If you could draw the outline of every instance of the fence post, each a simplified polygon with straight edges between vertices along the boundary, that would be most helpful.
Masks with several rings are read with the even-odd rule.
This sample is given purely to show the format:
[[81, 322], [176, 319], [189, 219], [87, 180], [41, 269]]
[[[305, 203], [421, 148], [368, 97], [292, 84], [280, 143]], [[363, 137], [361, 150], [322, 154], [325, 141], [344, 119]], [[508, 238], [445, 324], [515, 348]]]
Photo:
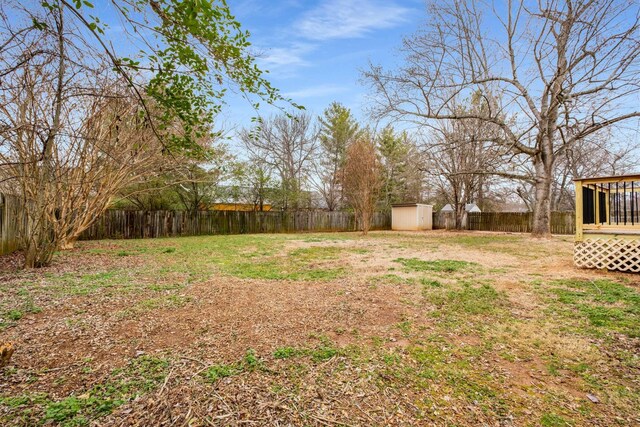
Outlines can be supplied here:
[[19, 248], [19, 236], [22, 231], [22, 228], [26, 226], [23, 219], [25, 215], [21, 215], [21, 201], [15, 196], [0, 193], [0, 255], [12, 253]]

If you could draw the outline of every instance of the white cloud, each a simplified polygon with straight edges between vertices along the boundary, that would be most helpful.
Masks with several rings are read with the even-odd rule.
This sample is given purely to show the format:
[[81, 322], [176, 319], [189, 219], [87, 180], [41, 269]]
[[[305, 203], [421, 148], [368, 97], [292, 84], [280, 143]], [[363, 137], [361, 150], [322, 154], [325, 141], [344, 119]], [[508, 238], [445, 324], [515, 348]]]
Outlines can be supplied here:
[[304, 15], [300, 20], [295, 23], [294, 27], [303, 37], [314, 40], [340, 39], [361, 37], [370, 32], [376, 30], [395, 27], [406, 21], [411, 10], [397, 5], [391, 2], [383, 2], [379, 0], [329, 0]]
[[314, 86], [284, 93], [283, 92], [283, 96], [290, 98], [294, 100], [301, 98], [308, 98], [324, 96], [331, 95], [344, 92], [348, 90], [348, 87], [332, 84], [321, 84], [323, 85]]
[[258, 55], [258, 61], [263, 68], [272, 71], [279, 71], [285, 69], [291, 69], [311, 65], [308, 61], [304, 59], [304, 55], [310, 52], [314, 49], [314, 46], [306, 44], [295, 44], [288, 47], [283, 47], [271, 48]]

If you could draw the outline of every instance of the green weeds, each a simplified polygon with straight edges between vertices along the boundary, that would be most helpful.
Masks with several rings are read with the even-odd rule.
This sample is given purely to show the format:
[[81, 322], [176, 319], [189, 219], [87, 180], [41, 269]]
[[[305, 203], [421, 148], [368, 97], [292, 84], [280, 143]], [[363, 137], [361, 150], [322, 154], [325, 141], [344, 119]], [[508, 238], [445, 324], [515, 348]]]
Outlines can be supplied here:
[[32, 423], [35, 419], [39, 419], [38, 424], [54, 423], [65, 426], [80, 426], [89, 425], [91, 421], [110, 413], [119, 406], [153, 389], [163, 381], [167, 373], [169, 364], [167, 360], [144, 356], [133, 360], [123, 369], [114, 370], [107, 380], [92, 387], [79, 395], [71, 395], [59, 400], [53, 400], [44, 393], [0, 397], [0, 405], [7, 407], [16, 419], [29, 420], [27, 424]]
[[233, 376], [238, 374], [242, 372], [241, 366], [234, 364], [224, 365], [226, 364], [217, 364], [219, 365], [214, 365], [205, 370], [202, 375], [208, 382], [215, 383], [220, 379]]
[[264, 368], [263, 362], [253, 349], [248, 349], [242, 360], [231, 364], [216, 364], [211, 366], [202, 372], [201, 375], [207, 382], [214, 383], [223, 378], [231, 377], [246, 372], [250, 372]]
[[26, 288], [21, 288], [10, 298], [5, 301], [0, 301], [0, 331], [6, 328], [14, 325], [26, 315], [31, 314], [36, 314], [42, 311], [42, 309], [35, 305], [33, 298]]
[[550, 300], [549, 312], [569, 320], [572, 325], [589, 334], [598, 336], [613, 332], [619, 333], [632, 337], [640, 337], [640, 292], [623, 284], [608, 280], [595, 280], [591, 281], [577, 280], [563, 280], [552, 282], [551, 287], [547, 292], [556, 298]]
[[468, 269], [477, 265], [477, 264], [469, 262], [457, 260], [440, 260], [426, 261], [415, 258], [398, 258], [393, 260], [403, 265], [406, 270], [420, 272], [456, 272]]
[[266, 279], [271, 280], [331, 280], [343, 276], [345, 268], [332, 266], [342, 250], [338, 248], [328, 247], [313, 247], [293, 250], [285, 256], [280, 255], [263, 257], [249, 261], [238, 261], [231, 263], [224, 263], [222, 270], [228, 274], [242, 278]]
[[541, 427], [569, 427], [574, 425], [562, 417], [554, 413], [546, 413], [541, 416], [540, 422]]
[[314, 362], [323, 362], [341, 354], [341, 350], [334, 346], [332, 342], [325, 338], [321, 338], [320, 344], [315, 347], [311, 348], [279, 347], [273, 353], [274, 359], [288, 359], [298, 357], [309, 357]]
[[298, 356], [302, 353], [297, 349], [293, 347], [280, 347], [275, 350], [273, 354], [274, 358], [279, 359], [286, 359]]
[[423, 295], [429, 302], [437, 307], [439, 316], [456, 317], [467, 315], [481, 315], [485, 316], [495, 314], [505, 305], [506, 297], [504, 294], [497, 291], [488, 283], [477, 285], [467, 282], [463, 282], [454, 288], [446, 288], [427, 286], [423, 287]]

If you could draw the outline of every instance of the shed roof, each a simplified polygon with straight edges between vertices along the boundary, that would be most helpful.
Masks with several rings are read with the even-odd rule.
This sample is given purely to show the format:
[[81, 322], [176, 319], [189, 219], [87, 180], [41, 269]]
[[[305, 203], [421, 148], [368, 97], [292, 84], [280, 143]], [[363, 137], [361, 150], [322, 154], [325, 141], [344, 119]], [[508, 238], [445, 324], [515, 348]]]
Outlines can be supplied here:
[[393, 207], [408, 207], [427, 206], [432, 206], [432, 205], [417, 203], [397, 203], [391, 205], [393, 209]]
[[[469, 204], [465, 204], [465, 211], [468, 212], [481, 212], [481, 211], [478, 206], [474, 203], [467, 203]], [[454, 212], [454, 207], [450, 204], [446, 204], [441, 210], [441, 212]]]

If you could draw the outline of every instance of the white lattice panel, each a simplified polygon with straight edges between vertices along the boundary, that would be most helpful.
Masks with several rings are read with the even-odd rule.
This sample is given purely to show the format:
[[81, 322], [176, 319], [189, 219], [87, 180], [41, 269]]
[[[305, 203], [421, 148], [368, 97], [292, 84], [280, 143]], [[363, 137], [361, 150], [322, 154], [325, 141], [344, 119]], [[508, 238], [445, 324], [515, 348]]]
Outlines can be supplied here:
[[574, 249], [574, 262], [577, 267], [602, 269], [613, 270], [628, 272], [640, 273], [640, 240], [618, 239], [588, 239], [581, 242], [576, 242]]

